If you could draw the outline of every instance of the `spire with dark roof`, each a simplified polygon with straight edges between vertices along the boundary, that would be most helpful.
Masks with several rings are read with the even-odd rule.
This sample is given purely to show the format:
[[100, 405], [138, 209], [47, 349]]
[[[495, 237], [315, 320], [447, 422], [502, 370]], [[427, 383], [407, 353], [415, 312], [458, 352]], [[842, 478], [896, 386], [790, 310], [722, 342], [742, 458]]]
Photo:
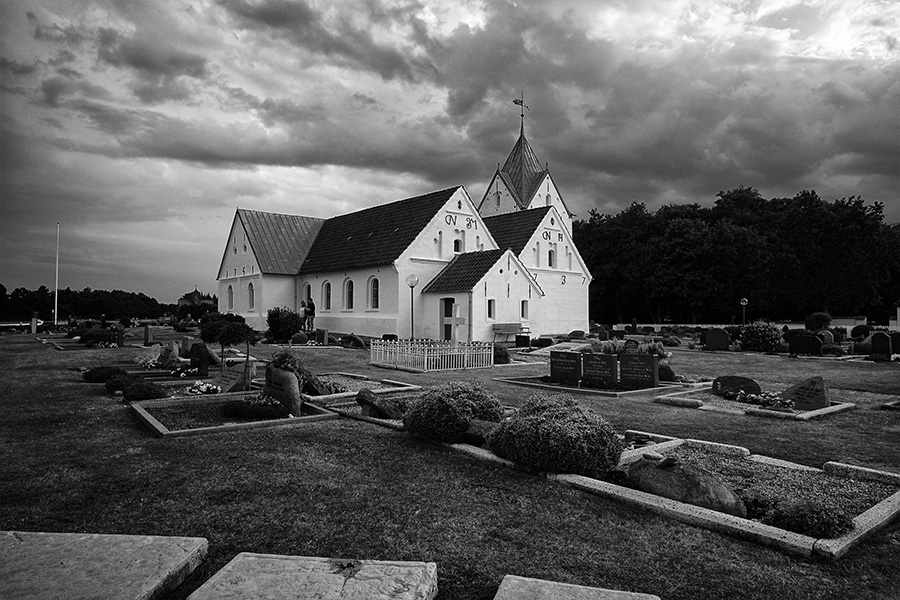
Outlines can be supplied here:
[[523, 121], [519, 137], [500, 171], [500, 175], [513, 191], [517, 205], [522, 209], [526, 208], [536, 188], [540, 183], [547, 171], [542, 165], [533, 149], [525, 137]]

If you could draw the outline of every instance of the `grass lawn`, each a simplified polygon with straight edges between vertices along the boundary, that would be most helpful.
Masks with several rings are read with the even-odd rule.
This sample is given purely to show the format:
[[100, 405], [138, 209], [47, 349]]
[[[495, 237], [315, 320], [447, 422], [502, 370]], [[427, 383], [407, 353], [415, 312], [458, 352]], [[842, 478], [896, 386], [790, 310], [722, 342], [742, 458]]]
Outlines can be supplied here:
[[[121, 402], [105, 393], [101, 385], [83, 383], [74, 368], [123, 363], [140, 352], [133, 348], [59, 352], [27, 335], [0, 336], [0, 366], [4, 381], [0, 427], [0, 530], [203, 536], [211, 543], [207, 560], [171, 598], [184, 598], [239, 552], [437, 562], [440, 600], [491, 600], [504, 574], [655, 594], [666, 600], [704, 598], [776, 598], [780, 600], [836, 598], [897, 599], [900, 595], [900, 523], [895, 523], [833, 565], [798, 559], [757, 545], [665, 519], [528, 475], [492, 466], [374, 425], [345, 419], [283, 429], [257, 430], [165, 440], [153, 437]], [[784, 386], [820, 373], [831, 389], [849, 390], [859, 408], [818, 421], [800, 422], [733, 416], [655, 404], [648, 398], [611, 399], [575, 396], [608, 417], [617, 427], [738, 444], [754, 452], [815, 466], [831, 459], [900, 472], [900, 413], [877, 409], [881, 403], [900, 396], [900, 366], [677, 351], [670, 361], [676, 371], [697, 378], [737, 373]], [[369, 367], [365, 351], [303, 348], [297, 352], [315, 372], [345, 371], [429, 386], [453, 379], [480, 378], [508, 404], [521, 404], [533, 391], [492, 381], [491, 377], [546, 374], [548, 364], [439, 374], [414, 374]], [[252, 353], [265, 358], [275, 350], [258, 346]]]

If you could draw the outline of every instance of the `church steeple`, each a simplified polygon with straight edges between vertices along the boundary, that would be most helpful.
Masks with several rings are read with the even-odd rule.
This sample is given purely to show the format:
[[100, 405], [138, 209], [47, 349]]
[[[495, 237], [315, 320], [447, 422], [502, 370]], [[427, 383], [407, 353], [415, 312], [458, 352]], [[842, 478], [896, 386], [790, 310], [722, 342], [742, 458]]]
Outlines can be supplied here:
[[514, 190], [516, 202], [522, 210], [527, 207], [535, 191], [535, 187], [543, 180], [546, 171], [524, 134], [524, 120], [519, 137], [499, 172], [508, 182]]

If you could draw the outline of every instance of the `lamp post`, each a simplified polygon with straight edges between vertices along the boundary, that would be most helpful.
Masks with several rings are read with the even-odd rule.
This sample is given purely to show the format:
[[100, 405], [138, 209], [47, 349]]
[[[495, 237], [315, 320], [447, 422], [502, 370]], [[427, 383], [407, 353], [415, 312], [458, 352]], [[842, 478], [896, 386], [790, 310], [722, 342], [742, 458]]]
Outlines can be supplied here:
[[742, 319], [743, 325], [746, 325], [746, 307], [748, 304], [748, 300], [747, 298], [743, 298], [739, 301], [742, 307]]
[[410, 323], [411, 321], [410, 340], [414, 339], [414, 312], [413, 308], [414, 298], [414, 289], [420, 280], [415, 274], [411, 274], [406, 277], [406, 283], [410, 289]]

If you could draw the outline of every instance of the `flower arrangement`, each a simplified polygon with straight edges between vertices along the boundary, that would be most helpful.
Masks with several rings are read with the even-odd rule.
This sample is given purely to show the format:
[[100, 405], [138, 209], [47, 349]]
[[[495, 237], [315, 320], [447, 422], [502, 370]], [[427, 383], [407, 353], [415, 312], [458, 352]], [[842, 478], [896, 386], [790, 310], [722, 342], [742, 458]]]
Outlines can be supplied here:
[[210, 383], [197, 380], [187, 390], [187, 394], [195, 395], [216, 394], [221, 393], [221, 387]]
[[762, 392], [759, 394], [749, 394], [742, 390], [736, 394], [734, 399], [739, 402], [743, 402], [759, 406], [764, 409], [787, 409], [792, 410], [794, 406], [793, 400], [782, 398], [777, 392]]
[[102, 348], [115, 348], [119, 347], [117, 342], [106, 342], [100, 341], [102, 342], [97, 342], [95, 347]]
[[160, 368], [164, 365], [157, 359], [146, 358], [140, 361], [138, 364], [139, 367], [147, 369], [155, 369]]
[[178, 367], [169, 373], [174, 377], [185, 377], [188, 375], [199, 375], [199, 368], [183, 367]]

